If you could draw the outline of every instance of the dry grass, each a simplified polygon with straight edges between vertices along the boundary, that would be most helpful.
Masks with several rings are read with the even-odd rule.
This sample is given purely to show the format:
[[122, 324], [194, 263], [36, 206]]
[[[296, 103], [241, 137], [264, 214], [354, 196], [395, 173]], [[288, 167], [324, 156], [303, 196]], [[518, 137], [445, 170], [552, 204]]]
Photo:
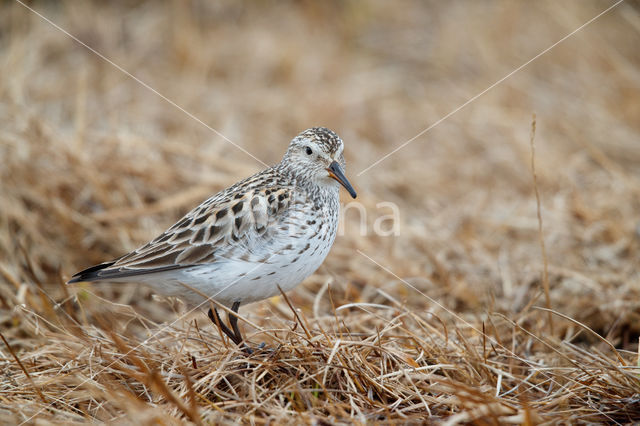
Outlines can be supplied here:
[[[348, 172], [367, 211], [367, 235], [360, 235], [356, 212], [347, 212], [344, 230], [322, 268], [291, 294], [243, 308], [245, 334], [252, 343], [267, 342], [267, 349], [248, 356], [226, 344], [201, 311], [182, 316], [182, 304], [152, 296], [148, 289], [125, 285], [63, 286], [63, 281], [80, 268], [115, 257], [156, 235], [204, 197], [261, 168], [259, 163], [11, 0], [0, 4], [0, 320], [2, 324], [0, 418], [3, 423], [113, 422], [118, 423], [303, 422], [312, 423], [445, 421], [450, 423], [631, 422], [640, 418], [638, 339], [640, 332], [640, 119], [640, 13], [636, 3], [623, 3], [367, 172], [359, 172], [612, 4], [577, 0], [567, 2], [423, 3], [364, 2], [268, 4], [225, 2], [213, 7], [194, 2], [95, 4], [82, 2], [34, 3], [36, 9], [267, 163], [277, 162], [290, 138], [304, 128], [323, 124], [340, 132], [347, 145]], [[392, 201], [400, 207], [400, 236], [376, 236], [371, 233], [375, 220], [389, 212], [376, 203]], [[530, 123], [536, 112], [535, 161], [542, 224], [540, 236], [531, 165]], [[549, 312], [543, 283], [548, 280]]]

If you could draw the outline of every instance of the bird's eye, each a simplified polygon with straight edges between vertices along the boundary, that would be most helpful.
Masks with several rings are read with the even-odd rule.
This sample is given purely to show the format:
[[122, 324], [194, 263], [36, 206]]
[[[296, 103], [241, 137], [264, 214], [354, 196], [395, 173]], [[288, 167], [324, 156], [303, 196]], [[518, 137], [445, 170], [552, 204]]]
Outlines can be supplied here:
[[313, 151], [310, 147], [306, 147], [306, 154], [308, 155], [312, 155]]

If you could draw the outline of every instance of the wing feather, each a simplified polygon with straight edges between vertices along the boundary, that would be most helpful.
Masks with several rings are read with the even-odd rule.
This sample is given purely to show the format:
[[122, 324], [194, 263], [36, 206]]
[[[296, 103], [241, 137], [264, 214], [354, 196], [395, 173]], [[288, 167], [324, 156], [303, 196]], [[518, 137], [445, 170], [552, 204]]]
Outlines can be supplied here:
[[[266, 262], [269, 256], [264, 254], [264, 250], [257, 250], [269, 244], [273, 233], [267, 231], [285, 220], [293, 195], [293, 185], [279, 185], [277, 181], [262, 179], [257, 175], [222, 192], [215, 195], [188, 213], [166, 231], [144, 246], [110, 263], [87, 269], [91, 274], [76, 274], [71, 281], [86, 280], [90, 281], [122, 278], [144, 274], [149, 274], [214, 262], [230, 258], [243, 259], [255, 258], [256, 262]], [[252, 255], [257, 252], [261, 253], [259, 257]], [[271, 186], [263, 186], [266, 180]]]

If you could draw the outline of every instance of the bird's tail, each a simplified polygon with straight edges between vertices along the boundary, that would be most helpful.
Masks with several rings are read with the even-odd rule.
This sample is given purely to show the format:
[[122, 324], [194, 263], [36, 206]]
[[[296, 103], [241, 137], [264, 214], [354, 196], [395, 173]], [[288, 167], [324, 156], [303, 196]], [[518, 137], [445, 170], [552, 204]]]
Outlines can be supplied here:
[[107, 262], [97, 265], [91, 267], [74, 274], [71, 278], [67, 283], [68, 284], [80, 282], [87, 282], [100, 280], [105, 278], [100, 276], [99, 277], [99, 272], [111, 266], [116, 262], [113, 261], [111, 262]]

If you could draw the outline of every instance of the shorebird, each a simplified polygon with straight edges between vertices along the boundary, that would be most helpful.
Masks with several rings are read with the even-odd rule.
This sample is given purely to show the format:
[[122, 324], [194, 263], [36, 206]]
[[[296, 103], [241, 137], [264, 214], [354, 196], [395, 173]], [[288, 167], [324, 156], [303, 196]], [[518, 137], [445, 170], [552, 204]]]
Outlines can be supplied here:
[[181, 298], [190, 306], [201, 306], [213, 300], [231, 309], [228, 318], [229, 326], [223, 323], [215, 306], [209, 309], [208, 316], [236, 345], [242, 344], [243, 338], [236, 322], [239, 306], [271, 297], [292, 289], [315, 271], [323, 262], [335, 240], [339, 216], [339, 188], [341, 184], [354, 199], [357, 194], [344, 174], [343, 140], [328, 128], [316, 127], [304, 131], [294, 138], [279, 163], [237, 183], [205, 200], [162, 234], [143, 246], [114, 260], [90, 267], [72, 276], [68, 283], [89, 281], [134, 282], [146, 284], [159, 293]]

